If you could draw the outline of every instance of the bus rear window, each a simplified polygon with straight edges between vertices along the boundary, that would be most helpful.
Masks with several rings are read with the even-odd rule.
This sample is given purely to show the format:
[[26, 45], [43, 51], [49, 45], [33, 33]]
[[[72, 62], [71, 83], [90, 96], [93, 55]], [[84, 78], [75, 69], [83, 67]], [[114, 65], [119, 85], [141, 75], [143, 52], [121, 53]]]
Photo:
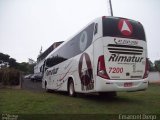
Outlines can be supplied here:
[[126, 38], [137, 39], [146, 41], [145, 39], [145, 35], [143, 27], [139, 22], [127, 19], [122, 18], [118, 18], [106, 17], [107, 18], [103, 18], [103, 36], [119, 37]]

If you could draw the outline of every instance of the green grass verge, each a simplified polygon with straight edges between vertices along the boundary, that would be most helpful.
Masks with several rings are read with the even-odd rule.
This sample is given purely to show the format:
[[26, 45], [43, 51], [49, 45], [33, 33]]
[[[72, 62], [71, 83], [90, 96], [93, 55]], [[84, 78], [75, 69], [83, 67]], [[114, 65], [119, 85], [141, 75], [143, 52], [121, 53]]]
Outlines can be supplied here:
[[68, 96], [61, 93], [53, 93], [37, 92], [22, 90], [4, 89], [0, 89], [0, 113], [21, 114], [63, 114], [61, 113], [70, 114], [159, 114], [160, 112], [160, 85], [153, 85], [152, 83], [146, 91], [136, 92], [119, 92], [117, 97], [113, 99], [106, 99], [108, 98], [103, 99], [97, 96], [82, 96], [73, 98]]

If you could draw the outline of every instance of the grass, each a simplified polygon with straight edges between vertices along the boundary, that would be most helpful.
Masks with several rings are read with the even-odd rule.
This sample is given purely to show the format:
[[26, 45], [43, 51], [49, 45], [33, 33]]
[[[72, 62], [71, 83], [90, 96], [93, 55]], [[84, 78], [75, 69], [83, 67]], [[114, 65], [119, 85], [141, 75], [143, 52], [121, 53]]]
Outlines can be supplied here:
[[0, 89], [0, 113], [21, 114], [64, 114], [62, 113], [69, 114], [122, 114], [159, 114], [160, 112], [160, 85], [153, 84], [149, 86], [149, 87], [146, 91], [136, 92], [120, 92], [116, 98], [112, 99], [106, 99], [108, 98], [103, 99], [97, 96], [81, 96], [73, 98], [66, 95], [67, 94], [59, 93], [54, 93], [36, 92], [24, 90], [2, 89]]

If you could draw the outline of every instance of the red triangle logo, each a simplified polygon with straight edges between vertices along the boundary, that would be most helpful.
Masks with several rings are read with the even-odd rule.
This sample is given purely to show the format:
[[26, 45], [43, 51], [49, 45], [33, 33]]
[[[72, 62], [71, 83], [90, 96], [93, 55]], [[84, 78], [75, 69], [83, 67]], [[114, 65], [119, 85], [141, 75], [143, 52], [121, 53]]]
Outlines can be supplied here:
[[133, 31], [131, 23], [127, 20], [125, 19], [121, 19], [119, 22], [118, 27], [121, 33], [126, 36], [130, 36], [131, 35]]

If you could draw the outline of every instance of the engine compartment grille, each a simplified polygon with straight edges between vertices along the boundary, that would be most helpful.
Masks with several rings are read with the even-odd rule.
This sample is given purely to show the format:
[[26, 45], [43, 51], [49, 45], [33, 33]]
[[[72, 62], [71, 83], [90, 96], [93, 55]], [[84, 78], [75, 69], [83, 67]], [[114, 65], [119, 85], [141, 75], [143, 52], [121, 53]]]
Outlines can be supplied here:
[[108, 44], [108, 49], [110, 53], [122, 54], [137, 55], [142, 55], [143, 51], [143, 47], [137, 46], [123, 45], [112, 44]]

